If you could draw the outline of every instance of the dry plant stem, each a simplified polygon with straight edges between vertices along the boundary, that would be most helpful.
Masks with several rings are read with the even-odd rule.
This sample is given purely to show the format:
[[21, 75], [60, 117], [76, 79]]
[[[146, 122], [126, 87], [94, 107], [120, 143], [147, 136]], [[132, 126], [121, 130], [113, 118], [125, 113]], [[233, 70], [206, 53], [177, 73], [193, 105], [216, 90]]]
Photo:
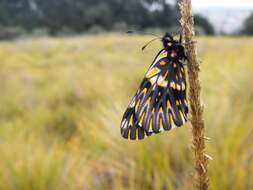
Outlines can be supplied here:
[[185, 41], [185, 45], [186, 53], [188, 60], [188, 70], [189, 92], [189, 99], [191, 114], [191, 118], [190, 120], [192, 125], [193, 145], [195, 160], [195, 165], [196, 173], [195, 175], [196, 189], [201, 190], [207, 190], [209, 181], [208, 178], [207, 171], [208, 157], [205, 153], [205, 142], [203, 112], [203, 108], [200, 102], [200, 94], [201, 88], [199, 78], [199, 62], [197, 58], [196, 49], [196, 43], [192, 43], [194, 36], [194, 26], [193, 28], [194, 23], [193, 19], [192, 12], [191, 0], [182, 0], [180, 7], [182, 16], [181, 21]]

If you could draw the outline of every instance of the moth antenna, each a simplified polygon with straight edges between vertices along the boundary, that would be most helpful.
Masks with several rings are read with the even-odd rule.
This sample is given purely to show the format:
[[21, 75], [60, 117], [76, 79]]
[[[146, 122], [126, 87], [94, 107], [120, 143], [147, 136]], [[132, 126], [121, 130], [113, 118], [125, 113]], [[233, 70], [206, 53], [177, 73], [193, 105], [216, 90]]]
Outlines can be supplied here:
[[144, 51], [145, 48], [154, 41], [162, 38], [158, 37], [157, 37], [153, 39], [148, 42], [142, 47], [142, 51]]
[[180, 33], [179, 43], [181, 44], [182, 42], [182, 33]]
[[[155, 36], [156, 37], [161, 39], [163, 38], [153, 33], [145, 33], [143, 34]], [[125, 33], [130, 34], [136, 33], [136, 31], [129, 30]]]
[[154, 36], [161, 39], [163, 38], [155, 34], [151, 33], [145, 33], [145, 34]]
[[178, 39], [179, 43], [182, 43], [183, 39], [182, 30], [180, 27], [177, 31], [173, 32], [172, 36], [173, 38], [177, 35], [179, 35], [179, 41]]
[[[144, 33], [147, 35], [151, 35], [157, 37], [151, 40], [147, 43], [141, 48], [142, 50], [143, 52], [145, 48], [151, 43], [156, 40], [161, 39], [163, 38], [155, 34], [151, 33]], [[125, 33], [130, 34], [136, 33], [134, 32], [135, 31], [129, 30]]]

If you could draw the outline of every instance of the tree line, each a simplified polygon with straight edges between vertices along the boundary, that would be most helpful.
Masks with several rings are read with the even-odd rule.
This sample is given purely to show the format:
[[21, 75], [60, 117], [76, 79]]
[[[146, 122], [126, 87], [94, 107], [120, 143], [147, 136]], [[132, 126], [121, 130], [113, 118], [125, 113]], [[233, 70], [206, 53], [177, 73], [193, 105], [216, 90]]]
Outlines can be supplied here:
[[241, 31], [242, 34], [249, 35], [253, 35], [253, 11], [250, 16], [245, 20], [243, 29]]
[[[63, 31], [69, 31], [72, 33], [78, 33], [90, 31], [94, 27], [100, 28], [107, 31], [134, 27], [141, 31], [150, 28], [162, 28], [166, 29], [179, 27], [179, 11], [177, 3], [177, 0], [105, 0], [35, 0], [0, 0], [0, 26], [2, 31], [12, 28], [18, 28], [26, 32], [32, 32], [37, 29], [45, 29], [51, 35], [56, 35]], [[201, 27], [202, 32], [212, 35], [214, 32], [212, 25], [204, 18], [200, 16], [195, 17], [196, 24]]]

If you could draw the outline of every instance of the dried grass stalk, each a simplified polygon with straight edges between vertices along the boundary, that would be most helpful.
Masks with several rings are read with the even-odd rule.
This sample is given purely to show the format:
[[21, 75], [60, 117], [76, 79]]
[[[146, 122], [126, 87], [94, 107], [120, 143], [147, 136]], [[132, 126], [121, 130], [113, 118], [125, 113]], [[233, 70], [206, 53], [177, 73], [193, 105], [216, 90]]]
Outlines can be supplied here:
[[199, 62], [197, 58], [196, 49], [196, 43], [193, 42], [194, 35], [194, 24], [192, 12], [191, 0], [182, 0], [180, 6], [182, 19], [181, 17], [181, 25], [182, 25], [185, 42], [186, 53], [188, 60], [188, 70], [189, 92], [189, 98], [191, 118], [190, 120], [192, 125], [193, 145], [194, 154], [195, 162], [195, 167], [196, 171], [195, 176], [196, 189], [201, 190], [207, 190], [208, 188], [209, 181], [207, 172], [208, 158], [205, 153], [205, 137], [204, 132], [205, 132], [203, 116], [203, 106], [201, 105], [200, 98], [201, 84], [200, 86], [199, 73], [200, 71], [199, 66]]

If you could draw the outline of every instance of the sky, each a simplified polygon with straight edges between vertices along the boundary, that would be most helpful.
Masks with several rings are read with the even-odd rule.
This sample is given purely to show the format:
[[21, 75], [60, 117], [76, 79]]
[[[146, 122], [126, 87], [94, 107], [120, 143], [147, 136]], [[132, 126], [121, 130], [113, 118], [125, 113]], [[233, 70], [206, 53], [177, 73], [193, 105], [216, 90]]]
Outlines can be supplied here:
[[236, 8], [241, 7], [245, 7], [249, 8], [249, 7], [253, 8], [253, 0], [192, 0], [193, 9], [194, 8], [202, 8], [219, 7], [232, 7]]

